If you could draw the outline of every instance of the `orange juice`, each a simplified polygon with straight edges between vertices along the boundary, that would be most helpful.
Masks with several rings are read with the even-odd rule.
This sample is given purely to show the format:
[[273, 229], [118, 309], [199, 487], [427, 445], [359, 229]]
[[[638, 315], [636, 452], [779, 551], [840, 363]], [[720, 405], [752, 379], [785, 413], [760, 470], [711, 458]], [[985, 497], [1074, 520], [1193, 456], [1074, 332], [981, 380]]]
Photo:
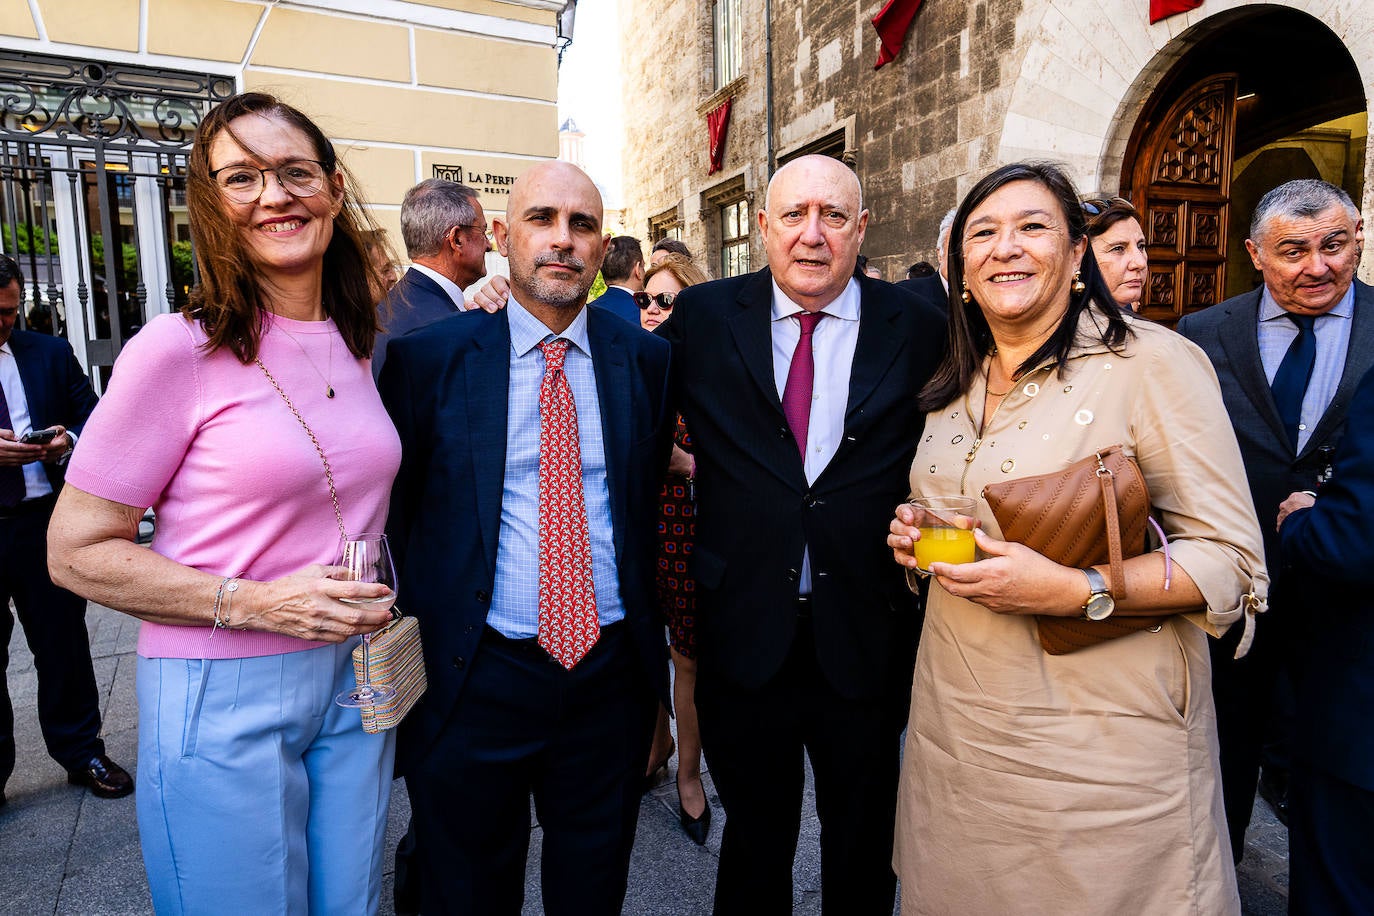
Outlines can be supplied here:
[[918, 565], [923, 571], [928, 570], [931, 563], [940, 562], [955, 564], [974, 562], [976, 558], [976, 548], [973, 530], [949, 527], [919, 527], [920, 537], [913, 545], [913, 551]]

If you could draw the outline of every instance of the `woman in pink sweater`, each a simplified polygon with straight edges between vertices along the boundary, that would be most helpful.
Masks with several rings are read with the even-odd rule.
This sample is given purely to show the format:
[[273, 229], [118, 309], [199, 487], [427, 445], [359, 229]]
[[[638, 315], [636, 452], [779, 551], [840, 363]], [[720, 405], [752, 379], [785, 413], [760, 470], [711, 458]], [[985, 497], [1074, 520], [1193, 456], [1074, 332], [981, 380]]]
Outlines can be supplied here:
[[[358, 710], [336, 706], [332, 698], [353, 682], [350, 652], [360, 636], [387, 623], [389, 612], [339, 601], [383, 594], [386, 587], [334, 579], [341, 525], [351, 534], [382, 530], [401, 445], [374, 388], [369, 365], [377, 322], [362, 232], [370, 227], [328, 141], [313, 121], [270, 96], [250, 92], [224, 101], [200, 125], [190, 159], [187, 195], [201, 281], [183, 314], [156, 317], [123, 349], [104, 398], [84, 430], [50, 529], [52, 574], [64, 588], [143, 619], [138, 648], [139, 754], [137, 779], [140, 834], [154, 907], [159, 912], [376, 912], [391, 775], [394, 735], [363, 733]], [[138, 522], [149, 505], [157, 509], [157, 534], [151, 550], [135, 545]], [[337, 520], [320, 451], [329, 463], [342, 519]]]

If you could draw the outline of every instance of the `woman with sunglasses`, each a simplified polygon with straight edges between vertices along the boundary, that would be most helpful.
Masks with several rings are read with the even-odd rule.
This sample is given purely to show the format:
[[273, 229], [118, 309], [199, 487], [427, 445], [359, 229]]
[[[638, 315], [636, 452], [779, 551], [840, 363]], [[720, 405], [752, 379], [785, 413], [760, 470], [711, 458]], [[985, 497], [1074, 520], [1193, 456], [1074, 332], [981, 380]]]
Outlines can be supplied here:
[[1081, 204], [1088, 217], [1088, 234], [1098, 266], [1106, 286], [1119, 308], [1132, 312], [1139, 312], [1148, 274], [1148, 261], [1145, 237], [1137, 210], [1122, 197], [1098, 198], [1086, 198]]
[[[125, 347], [75, 452], [50, 530], [52, 577], [80, 595], [142, 619], [138, 650], [138, 822], [153, 907], [160, 915], [199, 912], [309, 913], [377, 912], [395, 733], [364, 734], [358, 711], [335, 705], [334, 696], [355, 684], [350, 653], [361, 635], [385, 625], [391, 613], [366, 602], [388, 593], [383, 585], [342, 581], [337, 561], [341, 527], [351, 534], [382, 531], [401, 443], [373, 385], [369, 363], [376, 332], [375, 270], [366, 253], [367, 219], [325, 134], [306, 116], [269, 95], [248, 92], [228, 99], [204, 117], [190, 153], [187, 192], [199, 279], [186, 309], [153, 319]], [[149, 505], [157, 511], [157, 532], [150, 550], [135, 543], [140, 519]]]
[[[673, 456], [660, 496], [656, 584], [660, 608], [668, 627], [671, 658], [674, 667], [673, 700], [677, 721], [679, 820], [685, 832], [697, 845], [705, 845], [712, 817], [701, 780], [701, 747], [694, 700], [696, 674], [694, 582], [687, 571], [695, 537], [691, 444], [687, 431], [679, 416]], [[647, 272], [644, 291], [634, 294], [641, 311], [641, 327], [651, 330], [670, 318], [676, 297], [684, 288], [707, 281], [704, 271], [679, 254], [669, 254]], [[665, 766], [674, 751], [667, 727], [666, 714], [661, 714], [648, 768], [650, 776]]]

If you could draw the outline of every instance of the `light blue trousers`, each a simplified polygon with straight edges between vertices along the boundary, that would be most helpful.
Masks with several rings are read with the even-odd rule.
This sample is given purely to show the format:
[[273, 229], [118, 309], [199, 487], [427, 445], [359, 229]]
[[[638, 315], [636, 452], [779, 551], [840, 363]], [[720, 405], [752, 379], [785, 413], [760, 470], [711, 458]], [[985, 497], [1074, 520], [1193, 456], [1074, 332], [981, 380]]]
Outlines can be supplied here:
[[145, 865], [155, 911], [162, 916], [229, 912], [273, 914], [371, 914], [378, 912], [386, 822], [393, 769], [394, 731], [373, 735], [362, 732], [359, 711], [336, 706], [334, 696], [354, 683], [350, 654], [357, 641], [277, 656], [219, 660], [138, 658], [139, 742], [137, 812]]

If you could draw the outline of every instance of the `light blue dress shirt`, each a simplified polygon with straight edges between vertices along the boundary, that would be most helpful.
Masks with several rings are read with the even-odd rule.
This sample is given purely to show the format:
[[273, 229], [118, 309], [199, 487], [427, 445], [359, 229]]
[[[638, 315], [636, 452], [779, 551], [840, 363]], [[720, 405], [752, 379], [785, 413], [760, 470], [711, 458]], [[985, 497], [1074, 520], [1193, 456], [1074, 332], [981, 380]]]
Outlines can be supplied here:
[[[1346, 363], [1354, 311], [1354, 286], [1353, 282], [1346, 294], [1330, 311], [1316, 318], [1314, 329], [1316, 340], [1316, 357], [1313, 372], [1304, 396], [1298, 431], [1298, 453], [1302, 451], [1337, 390]], [[1262, 291], [1258, 315], [1258, 340], [1261, 358], [1266, 377], [1271, 386], [1288, 348], [1298, 335], [1297, 325], [1286, 317], [1288, 313], [1274, 300], [1267, 286]]]
[[602, 424], [596, 381], [587, 331], [587, 312], [584, 307], [564, 333], [556, 335], [511, 296], [507, 305], [511, 340], [504, 484], [493, 595], [486, 623], [511, 639], [537, 637], [539, 610], [539, 445], [540, 435], [539, 392], [546, 366], [539, 343], [560, 338], [570, 341], [564, 365], [576, 406], [598, 621], [604, 627], [625, 617], [619, 591]]
[[[829, 316], [817, 324], [812, 339], [814, 369], [812, 401], [803, 470], [809, 485], [814, 483], [834, 456], [841, 442], [848, 401], [851, 371], [858, 337], [861, 293], [857, 280], [851, 278], [841, 294], [820, 311]], [[792, 359], [801, 335], [798, 315], [804, 310], [788, 298], [774, 281], [771, 314], [771, 333], [774, 376], [779, 399], [783, 397]], [[799, 586], [800, 595], [809, 595], [812, 589], [809, 549], [804, 553]]]

